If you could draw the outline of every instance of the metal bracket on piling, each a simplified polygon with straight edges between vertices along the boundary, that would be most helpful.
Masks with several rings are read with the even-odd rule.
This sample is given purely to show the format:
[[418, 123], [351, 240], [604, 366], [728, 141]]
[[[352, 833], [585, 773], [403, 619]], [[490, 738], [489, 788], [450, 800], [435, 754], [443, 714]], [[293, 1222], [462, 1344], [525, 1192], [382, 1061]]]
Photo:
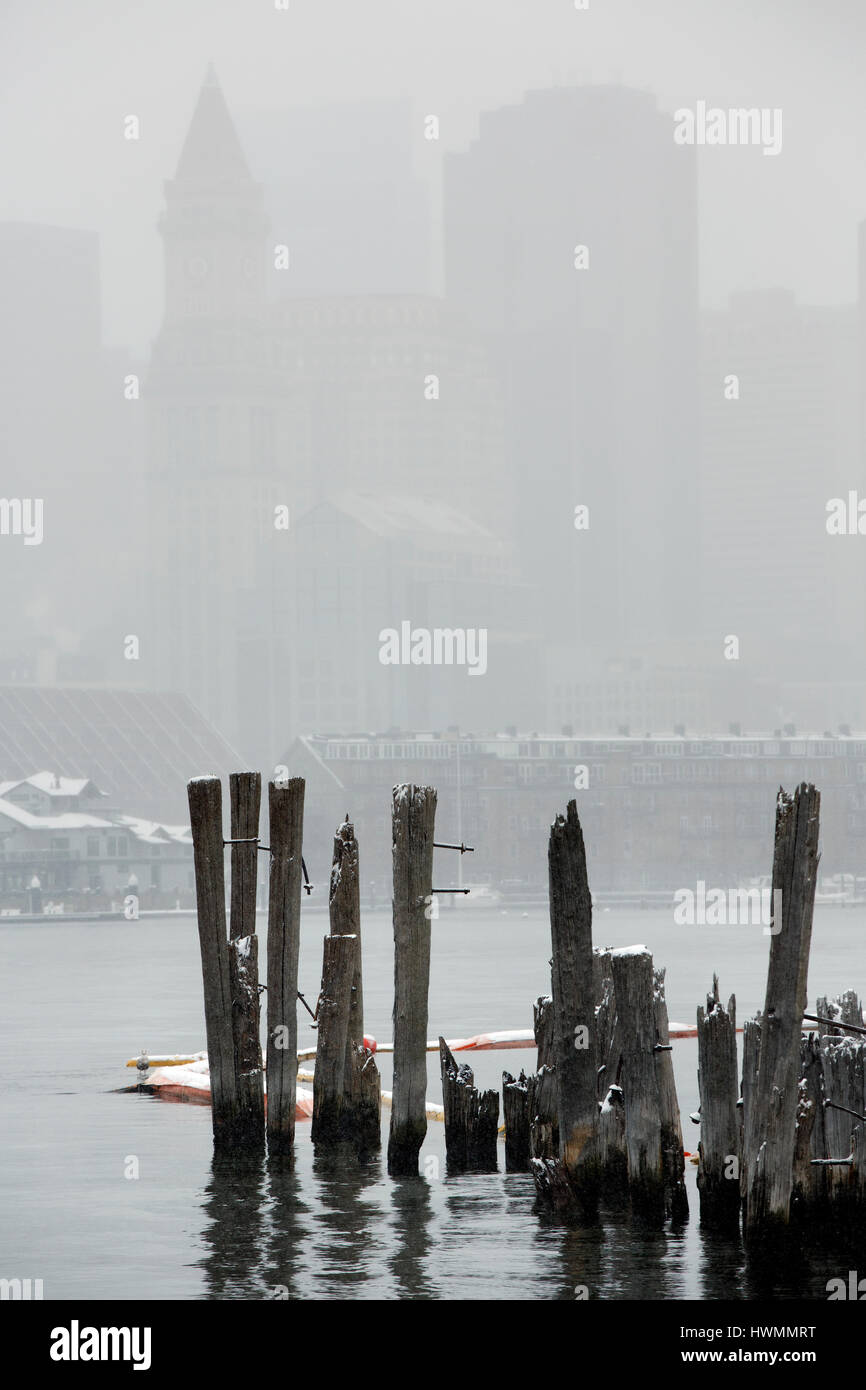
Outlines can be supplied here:
[[803, 1018], [806, 1020], [824, 1024], [834, 1028], [856, 1033], [866, 1035], [866, 1027], [862, 1026], [842, 1023], [836, 1020], [810, 1014], [803, 1013]]
[[866, 1116], [860, 1113], [829, 1099], [825, 1099], [823, 1103], [824, 1107], [834, 1108], [854, 1116], [859, 1120], [866, 1120]]
[[474, 847], [465, 846], [462, 842], [459, 845], [455, 844], [439, 842], [434, 842], [434, 848], [446, 848], [456, 850], [463, 854], [467, 852], [474, 852]]
[[813, 1160], [809, 1161], [811, 1166], [853, 1166], [853, 1154], [846, 1159], [835, 1159]]
[[431, 888], [431, 893], [435, 894], [442, 893], [469, 894], [471, 890], [468, 888], [435, 888]]

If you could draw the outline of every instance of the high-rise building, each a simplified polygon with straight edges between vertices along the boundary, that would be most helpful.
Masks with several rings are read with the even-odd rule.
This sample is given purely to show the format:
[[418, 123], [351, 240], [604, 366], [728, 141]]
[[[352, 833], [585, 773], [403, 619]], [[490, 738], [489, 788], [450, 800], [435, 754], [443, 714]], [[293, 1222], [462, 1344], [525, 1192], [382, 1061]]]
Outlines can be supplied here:
[[[445, 156], [445, 293], [484, 337], [505, 390], [509, 454], [506, 476], [518, 488], [518, 550], [526, 570], [546, 591], [547, 634], [578, 654], [590, 642], [626, 654], [631, 642], [691, 635], [698, 619], [697, 475], [698, 471], [697, 408], [698, 285], [695, 151], [673, 143], [673, 121], [648, 94], [614, 85], [530, 91], [520, 104], [482, 113], [478, 136], [466, 152]], [[575, 529], [575, 507], [589, 507], [589, 529]]]
[[[727, 633], [739, 637], [739, 661], [755, 674], [790, 683], [814, 678], [803, 662], [818, 662], [827, 680], [863, 679], [862, 608], [858, 570], [862, 574], [857, 537], [827, 534], [828, 500], [843, 499], [860, 484], [857, 320], [855, 308], [799, 306], [791, 292], [779, 289], [732, 295], [728, 310], [704, 313], [702, 341], [702, 540], [707, 629], [716, 631], [720, 651]], [[812, 708], [797, 711], [796, 704], [779, 715], [802, 725]], [[841, 705], [832, 723], [847, 717]]]

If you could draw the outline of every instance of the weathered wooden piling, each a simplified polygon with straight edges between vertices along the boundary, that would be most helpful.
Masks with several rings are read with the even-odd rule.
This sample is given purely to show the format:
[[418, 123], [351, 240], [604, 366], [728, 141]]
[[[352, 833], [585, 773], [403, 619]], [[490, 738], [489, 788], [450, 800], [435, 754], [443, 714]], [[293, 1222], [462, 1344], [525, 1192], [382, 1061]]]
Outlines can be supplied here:
[[188, 783], [188, 796], [193, 844], [198, 927], [202, 966], [206, 1036], [212, 1104], [212, 1119], [215, 1149], [229, 1149], [237, 1146], [239, 1109], [236, 1079], [228, 948], [226, 930], [221, 782], [217, 776], [195, 778]]
[[801, 1045], [801, 1026], [805, 1006], [814, 899], [817, 879], [820, 795], [813, 785], [803, 783], [792, 796], [780, 789], [777, 802], [773, 871], [774, 908], [766, 998], [761, 1020], [760, 1050], [754, 1082], [746, 1105], [744, 1076], [744, 1144], [745, 1192], [744, 1233], [748, 1242], [788, 1225], [792, 1192]]
[[260, 1011], [256, 917], [258, 837], [261, 796], [261, 777], [259, 773], [244, 772], [230, 774], [231, 876], [231, 900], [228, 950], [236, 1079], [239, 1111], [238, 1122], [249, 1145], [263, 1144], [265, 1132], [264, 1087], [260, 1033]]
[[614, 1048], [620, 1054], [616, 1074], [623, 1091], [629, 1200], [634, 1213], [649, 1222], [662, 1223], [666, 1214], [661, 1107], [655, 1059], [656, 1032], [652, 957], [644, 947], [632, 947], [612, 951], [611, 958], [617, 1013]]
[[348, 1022], [342, 1117], [343, 1136], [362, 1153], [381, 1147], [381, 1083], [373, 1052], [364, 1046], [363, 996], [359, 850], [353, 826], [347, 817], [336, 830], [329, 890], [330, 933], [354, 937], [355, 951]]
[[499, 1096], [496, 1090], [479, 1091], [474, 1084], [474, 1073], [467, 1064], [457, 1064], [444, 1038], [439, 1037], [439, 1044], [443, 1099], [447, 1168], [454, 1172], [497, 1172], [497, 1144], [499, 1109]]
[[539, 996], [533, 1006], [533, 1021], [537, 1054], [536, 1073], [527, 1078], [527, 1105], [529, 1121], [529, 1157], [555, 1158], [559, 1151], [558, 1102], [553, 1047], [553, 999], [549, 996]]
[[685, 1183], [685, 1159], [679, 1105], [675, 1084], [665, 991], [665, 967], [653, 971], [655, 1038], [654, 1050], [656, 1078], [659, 1100], [665, 1212], [677, 1222], [688, 1216], [688, 1198]]
[[507, 1172], [524, 1172], [530, 1170], [530, 1126], [531, 1122], [529, 1080], [522, 1069], [517, 1079], [507, 1071], [503, 1072], [503, 1111], [505, 1130], [505, 1166]]
[[270, 781], [268, 788], [270, 864], [267, 960], [267, 1127], [269, 1154], [291, 1154], [294, 1142], [297, 1075], [297, 997], [302, 879], [302, 852], [305, 781], [299, 777], [279, 784]]
[[570, 1171], [574, 1193], [588, 1213], [594, 1211], [598, 1195], [598, 1118], [595, 1007], [593, 986], [592, 910], [583, 837], [575, 800], [569, 801], [565, 817], [558, 814], [551, 828], [548, 853], [550, 912], [552, 947], [553, 1046], [558, 1100], [559, 1156]]
[[698, 1061], [701, 1136], [699, 1143], [699, 1167], [697, 1179], [702, 1224], [719, 1229], [738, 1229], [740, 1213], [740, 1119], [737, 1105], [739, 1088], [737, 1070], [736, 1027], [736, 1001], [732, 994], [726, 1009], [721, 1005], [718, 977], [713, 975], [713, 994], [707, 995], [706, 1008], [697, 1007]]
[[427, 1076], [426, 1047], [431, 932], [430, 923], [434, 829], [437, 795], [434, 788], [404, 784], [394, 788], [392, 809], [393, 921], [395, 952], [394, 1053], [393, 1092], [388, 1152], [388, 1172], [393, 1175], [417, 1175], [418, 1157], [427, 1129], [425, 1105]]
[[351, 935], [331, 935], [324, 938], [322, 980], [317, 1012], [318, 1028], [313, 1090], [314, 1095], [311, 1137], [314, 1144], [333, 1145], [344, 1141], [344, 1113], [348, 1033], [356, 955], [356, 938]]

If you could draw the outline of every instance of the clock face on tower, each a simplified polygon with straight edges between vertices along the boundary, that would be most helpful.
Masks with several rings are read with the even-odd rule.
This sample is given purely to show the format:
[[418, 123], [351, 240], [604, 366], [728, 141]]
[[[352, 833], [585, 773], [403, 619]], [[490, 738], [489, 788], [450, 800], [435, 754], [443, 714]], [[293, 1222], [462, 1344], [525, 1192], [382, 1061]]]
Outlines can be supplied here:
[[195, 254], [190, 256], [186, 259], [185, 266], [186, 273], [189, 279], [195, 283], [202, 283], [207, 277], [210, 270], [210, 265], [208, 259], [204, 256], [200, 254]]

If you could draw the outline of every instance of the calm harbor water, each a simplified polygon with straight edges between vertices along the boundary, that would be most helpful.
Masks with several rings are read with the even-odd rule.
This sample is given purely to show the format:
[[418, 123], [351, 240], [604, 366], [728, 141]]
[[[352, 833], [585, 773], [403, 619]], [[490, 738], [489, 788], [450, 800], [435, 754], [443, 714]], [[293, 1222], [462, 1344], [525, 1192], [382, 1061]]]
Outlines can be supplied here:
[[[826, 1280], [840, 1274], [840, 1258], [803, 1256], [782, 1269], [756, 1269], [737, 1244], [713, 1240], [700, 1233], [694, 1168], [688, 1170], [691, 1219], [678, 1232], [640, 1233], [616, 1215], [584, 1232], [546, 1223], [533, 1214], [533, 1180], [527, 1175], [446, 1176], [443, 1126], [431, 1120], [421, 1159], [422, 1179], [394, 1181], [386, 1177], [384, 1153], [362, 1166], [336, 1166], [313, 1155], [308, 1125], [299, 1121], [295, 1171], [213, 1162], [209, 1109], [112, 1091], [132, 1079], [122, 1063], [144, 1047], [151, 1053], [198, 1050], [204, 1043], [197, 933], [192, 917], [128, 923], [0, 924], [0, 1276], [43, 1279], [45, 1299], [119, 1299], [291, 1298], [572, 1299], [579, 1284], [601, 1299], [826, 1298]], [[550, 928], [545, 913], [461, 907], [434, 921], [429, 1035], [461, 1036], [487, 1030], [531, 1026], [532, 999], [549, 989]], [[666, 971], [670, 1018], [691, 1024], [717, 970], [724, 999], [736, 992], [739, 1024], [762, 1004], [769, 940], [758, 927], [685, 927], [674, 925], [672, 911], [596, 912], [596, 944], [646, 944]], [[808, 998], [863, 987], [866, 964], [863, 909], [817, 909]], [[393, 959], [390, 912], [364, 916], [366, 1028], [382, 1040], [391, 1038]], [[697, 1043], [684, 1039], [673, 1046], [686, 1149], [696, 1149], [699, 1130], [687, 1117], [697, 1106]], [[304, 914], [300, 986], [311, 1000], [317, 996], [326, 915], [310, 910]], [[502, 1071], [534, 1067], [535, 1050], [474, 1054], [471, 1059], [479, 1085], [500, 1087]], [[430, 1057], [429, 1099], [441, 1097], [437, 1058]], [[299, 1046], [316, 1040], [300, 1013]], [[385, 1089], [391, 1086], [390, 1058], [379, 1059]]]

